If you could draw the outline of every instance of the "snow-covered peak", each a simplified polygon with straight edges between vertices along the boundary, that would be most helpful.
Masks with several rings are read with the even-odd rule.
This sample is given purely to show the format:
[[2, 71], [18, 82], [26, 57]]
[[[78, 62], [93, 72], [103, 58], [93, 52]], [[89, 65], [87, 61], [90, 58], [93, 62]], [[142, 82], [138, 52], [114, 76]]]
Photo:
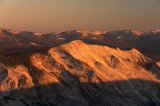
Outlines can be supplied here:
[[37, 36], [41, 36], [43, 34], [35, 32], [34, 35]]
[[156, 29], [158, 30], [152, 30], [152, 33], [156, 33], [154, 34], [159, 33], [160, 33], [160, 29]]
[[142, 35], [144, 33], [136, 30], [119, 30], [117, 31], [112, 31], [107, 33], [111, 35], [123, 34], [127, 34], [138, 35]]
[[9, 32], [13, 34], [16, 34], [14, 35], [21, 33], [18, 31], [14, 31], [10, 30]]
[[17, 31], [16, 31], [8, 29], [4, 29], [0, 28], [0, 33], [8, 34], [12, 34], [15, 35], [21, 32]]
[[79, 30], [76, 32], [82, 33], [83, 36], [86, 36], [90, 34], [95, 35], [100, 35], [106, 33], [105, 31], [89, 31]]
[[135, 35], [142, 35], [143, 33], [143, 32], [135, 30], [131, 30], [131, 33]]

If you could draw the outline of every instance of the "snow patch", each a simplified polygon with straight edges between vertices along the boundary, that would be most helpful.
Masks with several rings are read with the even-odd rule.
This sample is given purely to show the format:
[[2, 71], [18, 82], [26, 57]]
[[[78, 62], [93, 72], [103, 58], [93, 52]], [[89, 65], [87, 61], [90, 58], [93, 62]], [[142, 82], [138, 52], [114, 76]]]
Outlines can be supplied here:
[[29, 43], [35, 46], [39, 44], [36, 44], [35, 42], [31, 42]]
[[37, 33], [37, 32], [33, 34], [36, 36], [41, 36], [43, 34], [39, 33]]

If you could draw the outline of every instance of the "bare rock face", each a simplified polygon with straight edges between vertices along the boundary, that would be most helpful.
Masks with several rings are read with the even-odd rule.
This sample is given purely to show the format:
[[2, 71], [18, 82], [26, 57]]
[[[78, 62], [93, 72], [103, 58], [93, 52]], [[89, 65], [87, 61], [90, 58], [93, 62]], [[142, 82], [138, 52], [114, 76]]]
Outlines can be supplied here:
[[138, 51], [136, 49], [132, 49], [128, 51], [123, 51], [119, 49], [115, 49], [104, 46], [92, 45], [86, 44], [79, 40], [78, 40], [56, 47], [50, 49], [45, 53], [36, 53], [30, 56], [30, 59], [32, 66], [23, 65], [19, 65], [14, 67], [6, 66], [0, 63], [0, 105], [5, 106], [14, 106], [12, 105], [21, 106], [71, 106], [69, 105], [78, 106], [132, 106], [156, 106], [160, 105], [160, 94], [159, 90], [160, 86], [160, 81], [158, 76], [160, 72], [158, 62], [157, 64], [153, 63], [151, 59], [143, 55]]
[[27, 68], [25, 66], [20, 65], [20, 66], [15, 67], [17, 68], [3, 68], [3, 71], [2, 68], [0, 73], [1, 77], [1, 91], [8, 91], [16, 89], [26, 88], [30, 88], [33, 87], [32, 79], [28, 72]]
[[156, 63], [159, 68], [160, 66], [160, 61]]

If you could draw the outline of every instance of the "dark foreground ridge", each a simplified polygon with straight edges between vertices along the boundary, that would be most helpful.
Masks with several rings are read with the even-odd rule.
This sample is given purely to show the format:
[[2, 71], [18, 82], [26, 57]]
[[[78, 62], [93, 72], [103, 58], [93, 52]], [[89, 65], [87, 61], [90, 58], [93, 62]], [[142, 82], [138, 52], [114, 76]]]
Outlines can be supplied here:
[[[80, 106], [84, 105], [89, 106], [125, 106], [123, 105], [130, 106], [134, 105], [141, 106], [159, 106], [160, 104], [160, 83], [139, 79], [132, 79], [125, 81], [113, 81], [109, 82], [91, 83], [93, 82], [80, 83], [78, 79], [73, 81], [75, 82], [65, 83], [67, 82], [59, 83], [55, 83], [42, 85], [27, 89], [9, 90], [11, 91], [0, 92], [0, 106], [7, 106], [12, 104], [18, 106], [72, 106]], [[134, 86], [132, 87], [130, 86], [130, 82]], [[118, 88], [121, 91], [117, 91]], [[24, 94], [20, 96], [19, 95], [19, 94]]]

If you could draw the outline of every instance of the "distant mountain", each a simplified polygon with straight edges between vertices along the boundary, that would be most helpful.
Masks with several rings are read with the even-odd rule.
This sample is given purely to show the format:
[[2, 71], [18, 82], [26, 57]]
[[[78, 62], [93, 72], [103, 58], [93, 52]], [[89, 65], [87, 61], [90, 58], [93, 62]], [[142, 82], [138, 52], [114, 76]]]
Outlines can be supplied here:
[[19, 32], [14, 31], [10, 30], [1, 29], [0, 32], [0, 44], [1, 46], [0, 51], [3, 52], [18, 52], [31, 51], [44, 48], [48, 48], [57, 46], [76, 40], [81, 40], [88, 44], [105, 45], [113, 48], [117, 48], [117, 47], [124, 50], [128, 50], [134, 48], [138, 49], [140, 52], [150, 54], [148, 53], [152, 53], [156, 54], [160, 53], [160, 30], [155, 30], [146, 32], [142, 32], [133, 30], [123, 30], [106, 32], [96, 31], [85, 31], [75, 30], [62, 32], [58, 32], [47, 34], [43, 34], [32, 32], [23, 31]]
[[156, 33], [152, 31], [144, 33], [144, 32], [133, 31], [129, 30], [130, 31], [126, 30], [121, 30], [123, 31], [115, 31], [107, 33], [104, 35], [102, 36], [106, 37], [103, 39], [108, 40], [105, 42], [110, 42], [111, 44], [111, 46], [116, 47], [125, 48], [123, 49], [128, 48], [135, 48], [141, 51], [142, 52], [160, 52], [160, 43], [159, 45], [160, 37], [160, 33]]
[[7, 51], [16, 52], [33, 49], [36, 48], [47, 47], [51, 44], [47, 44], [49, 43], [45, 40], [47, 39], [44, 39], [35, 35], [35, 33], [31, 32], [23, 32], [25, 31], [20, 32], [16, 32], [9, 30], [1, 29], [0, 34], [0, 44], [1, 46], [0, 50], [3, 51]]
[[[81, 40], [76, 40], [59, 46], [53, 47], [48, 50], [41, 52], [18, 54], [0, 54], [0, 105], [5, 106], [156, 106], [160, 105], [160, 90], [159, 92], [160, 84], [160, 71], [159, 62], [156, 63], [151, 59], [147, 57], [142, 54], [137, 50], [133, 48], [133, 49], [126, 51], [120, 50], [119, 48], [115, 49], [107, 46], [103, 46], [83, 43]], [[74, 31], [72, 32], [65, 32], [58, 34], [52, 34], [57, 37], [52, 39], [60, 38], [68, 36], [72, 36], [81, 37], [81, 32]], [[99, 36], [105, 36], [100, 34]], [[98, 35], [91, 35], [96, 36]]]

